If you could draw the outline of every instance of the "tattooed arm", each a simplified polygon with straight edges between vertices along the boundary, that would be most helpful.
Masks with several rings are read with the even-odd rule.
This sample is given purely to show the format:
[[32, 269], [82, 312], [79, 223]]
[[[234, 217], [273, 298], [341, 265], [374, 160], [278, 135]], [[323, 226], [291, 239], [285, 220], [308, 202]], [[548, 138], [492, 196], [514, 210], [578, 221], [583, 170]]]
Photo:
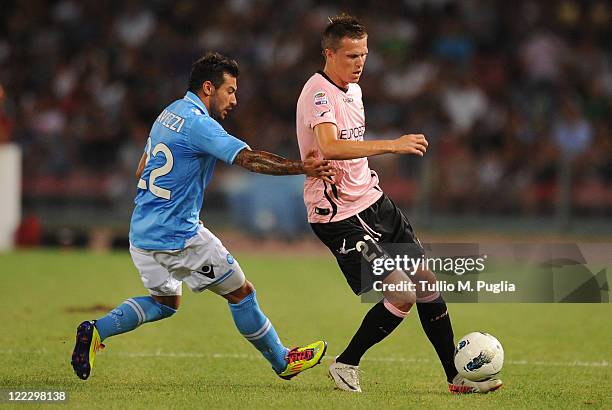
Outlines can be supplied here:
[[269, 152], [261, 151], [256, 151], [246, 148], [239, 152], [235, 159], [234, 163], [250, 171], [263, 174], [276, 175], [288, 175], [305, 174], [309, 176], [321, 178], [331, 182], [330, 179], [334, 174], [328, 160], [315, 159], [310, 152], [304, 162], [297, 160], [290, 160]]
[[275, 154], [264, 151], [254, 151], [247, 148], [239, 152], [235, 159], [234, 164], [237, 164], [250, 171], [262, 174], [277, 175], [289, 175], [304, 174], [303, 162], [296, 160], [289, 160]]

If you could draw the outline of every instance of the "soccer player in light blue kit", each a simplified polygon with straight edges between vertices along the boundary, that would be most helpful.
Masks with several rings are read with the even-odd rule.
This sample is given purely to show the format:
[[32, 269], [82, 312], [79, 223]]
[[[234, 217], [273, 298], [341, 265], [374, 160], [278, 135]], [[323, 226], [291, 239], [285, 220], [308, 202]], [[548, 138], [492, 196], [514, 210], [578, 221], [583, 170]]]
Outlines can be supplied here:
[[150, 295], [129, 298], [100, 319], [82, 322], [78, 327], [71, 365], [79, 378], [89, 378], [96, 352], [105, 346], [101, 343], [108, 337], [133, 330], [142, 324], [171, 317], [179, 307], [183, 281], [194, 292], [210, 290], [228, 300], [231, 313], [238, 331], [258, 349], [281, 378], [288, 379], [320, 363], [328, 345], [323, 341], [290, 350], [282, 344], [272, 324], [259, 307], [254, 287], [246, 279], [240, 266], [219, 240], [199, 220], [204, 190], [211, 178], [217, 159], [260, 173], [276, 175], [305, 174], [326, 179], [334, 175], [328, 162], [310, 157], [302, 161], [289, 160], [267, 152], [251, 150], [246, 143], [227, 133], [215, 119], [224, 119], [237, 102], [236, 97], [238, 70], [236, 62], [216, 53], [208, 53], [193, 64], [189, 82], [189, 90], [183, 98], [172, 103], [159, 114], [153, 125], [137, 170], [138, 188], [130, 229], [130, 254]]

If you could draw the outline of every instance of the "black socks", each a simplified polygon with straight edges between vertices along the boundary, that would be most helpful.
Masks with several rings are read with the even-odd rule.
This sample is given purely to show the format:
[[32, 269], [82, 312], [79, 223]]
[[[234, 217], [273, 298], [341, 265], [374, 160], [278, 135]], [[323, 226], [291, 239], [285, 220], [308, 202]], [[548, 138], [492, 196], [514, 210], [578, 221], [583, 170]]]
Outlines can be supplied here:
[[[383, 340], [386, 337], [400, 324], [403, 319], [391, 313], [384, 305], [382, 301], [372, 307], [365, 316], [360, 327], [343, 353], [337, 359], [338, 362], [355, 366], [359, 365], [360, 360], [363, 355], [369, 348]], [[453, 345], [452, 338], [452, 329], [451, 332], [451, 345]]]
[[458, 373], [454, 364], [454, 343], [452, 326], [446, 305], [441, 295], [437, 299], [431, 302], [423, 303], [417, 303], [418, 314], [423, 328], [427, 336], [437, 353], [446, 374], [448, 382], [452, 383], [453, 379]]
[[[417, 308], [422, 326], [428, 338], [436, 351], [445, 372], [448, 381], [450, 384], [458, 373], [454, 364], [454, 337], [451, 323], [446, 304], [440, 295], [436, 300], [424, 303], [417, 303]], [[394, 331], [403, 319], [393, 314], [386, 308], [381, 301], [372, 307], [365, 316], [360, 327], [355, 334], [347, 347], [336, 360], [341, 363], [358, 366], [361, 358], [369, 348], [378, 343]]]

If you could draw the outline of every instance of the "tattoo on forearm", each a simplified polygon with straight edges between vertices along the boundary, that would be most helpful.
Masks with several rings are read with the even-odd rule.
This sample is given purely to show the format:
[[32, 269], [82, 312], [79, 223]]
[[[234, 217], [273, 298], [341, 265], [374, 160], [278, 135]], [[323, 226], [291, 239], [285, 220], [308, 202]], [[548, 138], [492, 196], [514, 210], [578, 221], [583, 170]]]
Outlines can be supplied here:
[[302, 174], [304, 171], [301, 161], [293, 160], [289, 160], [280, 156], [264, 151], [254, 151], [247, 149], [243, 149], [237, 156], [234, 163], [256, 173], [274, 175], [291, 175]]

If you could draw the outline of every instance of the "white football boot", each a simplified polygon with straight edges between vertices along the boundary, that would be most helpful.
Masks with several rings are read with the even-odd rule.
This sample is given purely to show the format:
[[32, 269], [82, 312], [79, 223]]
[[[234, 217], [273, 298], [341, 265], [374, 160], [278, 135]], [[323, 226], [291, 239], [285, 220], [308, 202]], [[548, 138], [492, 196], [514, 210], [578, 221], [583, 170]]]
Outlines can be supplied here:
[[360, 367], [341, 363], [334, 361], [329, 367], [329, 375], [334, 381], [338, 389], [339, 389], [351, 392], [360, 393], [361, 391], [359, 379], [359, 368]]
[[478, 382], [471, 381], [466, 379], [459, 375], [458, 375], [453, 379], [453, 383], [448, 383], [449, 390], [451, 393], [458, 394], [481, 393], [486, 393], [494, 391], [500, 388], [503, 384], [501, 380], [497, 379], [492, 379], [484, 381]]

